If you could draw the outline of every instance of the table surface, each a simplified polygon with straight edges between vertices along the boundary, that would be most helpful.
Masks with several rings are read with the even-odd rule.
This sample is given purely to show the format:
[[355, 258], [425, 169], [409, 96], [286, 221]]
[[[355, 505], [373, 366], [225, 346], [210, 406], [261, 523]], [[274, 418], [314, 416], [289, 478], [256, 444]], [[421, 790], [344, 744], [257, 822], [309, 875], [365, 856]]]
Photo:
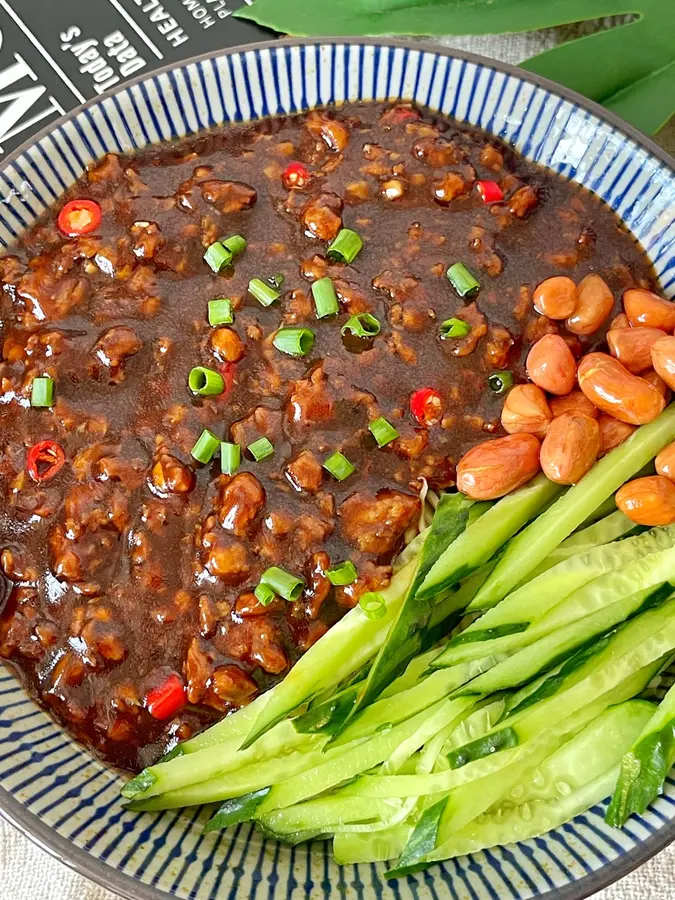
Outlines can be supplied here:
[[[120, 900], [117, 896], [85, 879], [50, 857], [0, 818], [0, 900]], [[636, 871], [608, 889], [595, 895], [594, 900], [675, 900], [675, 844]], [[535, 34], [492, 37], [447, 38], [435, 41], [445, 46], [468, 50], [515, 63], [555, 43], [559, 36], [553, 32]], [[657, 136], [658, 143], [675, 156], [675, 120]]]

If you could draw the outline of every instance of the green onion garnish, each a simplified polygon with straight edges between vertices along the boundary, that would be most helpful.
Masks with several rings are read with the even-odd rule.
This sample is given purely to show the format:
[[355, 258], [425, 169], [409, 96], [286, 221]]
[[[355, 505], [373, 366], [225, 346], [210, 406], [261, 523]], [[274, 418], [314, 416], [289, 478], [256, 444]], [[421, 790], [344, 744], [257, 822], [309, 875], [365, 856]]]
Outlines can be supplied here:
[[259, 278], [253, 278], [249, 283], [248, 288], [249, 292], [255, 297], [262, 306], [268, 307], [280, 297], [280, 291], [266, 282]]
[[361, 338], [368, 338], [376, 336], [380, 332], [381, 328], [380, 323], [376, 317], [369, 313], [360, 313], [350, 317], [341, 330], [343, 336], [346, 332], [350, 332], [354, 335]]
[[237, 443], [221, 442], [221, 470], [223, 474], [232, 475], [237, 471], [241, 463], [241, 448]]
[[460, 338], [467, 336], [471, 330], [471, 325], [467, 322], [458, 318], [450, 318], [442, 323], [440, 327], [440, 335], [441, 339]]
[[291, 602], [297, 600], [300, 596], [304, 588], [304, 581], [279, 567], [274, 566], [267, 569], [262, 575], [260, 579], [260, 583], [268, 586], [276, 594]]
[[266, 279], [267, 283], [278, 290], [281, 289], [285, 281], [285, 275], [282, 273], [278, 273]]
[[274, 445], [269, 441], [267, 437], [262, 437], [252, 443], [247, 448], [248, 452], [252, 455], [258, 463], [274, 454]]
[[351, 561], [346, 561], [327, 570], [326, 575], [331, 584], [338, 586], [348, 585], [353, 583], [357, 579], [358, 575], [357, 571], [354, 565]]
[[382, 595], [376, 592], [367, 592], [360, 597], [359, 602], [359, 606], [367, 617], [372, 620], [376, 620], [382, 618], [386, 613], [386, 604]]
[[256, 587], [254, 590], [254, 594], [258, 601], [263, 606], [268, 606], [275, 600], [277, 596], [275, 592], [268, 584], [261, 582]]
[[356, 471], [352, 463], [340, 452], [337, 451], [327, 458], [323, 464], [324, 468], [339, 481], [343, 481]]
[[363, 242], [360, 236], [352, 230], [348, 229], [342, 229], [331, 243], [327, 249], [327, 255], [330, 259], [349, 264], [352, 263], [363, 247]]
[[220, 242], [228, 252], [229, 251], [232, 257], [238, 256], [246, 249], [247, 243], [243, 236], [236, 234], [224, 239], [221, 237]]
[[383, 417], [379, 418], [369, 423], [368, 428], [375, 439], [379, 447], [384, 447], [400, 436], [399, 432]]
[[204, 255], [204, 259], [213, 271], [218, 274], [222, 269], [230, 265], [234, 255], [220, 241], [216, 241], [208, 247]]
[[32, 407], [52, 407], [54, 400], [54, 380], [50, 377], [37, 377], [33, 379], [31, 390], [31, 398], [30, 402]]
[[219, 446], [220, 441], [210, 430], [204, 429], [191, 451], [191, 455], [199, 462], [204, 463], [210, 462]]
[[217, 298], [208, 302], [208, 321], [211, 326], [216, 326], [224, 324], [232, 324], [234, 321], [234, 314], [231, 300], [226, 298]]
[[318, 280], [312, 284], [312, 292], [315, 304], [317, 318], [322, 318], [339, 313], [339, 305], [338, 300], [333, 283], [330, 277], [325, 277]]
[[501, 371], [491, 374], [488, 378], [488, 384], [491, 391], [496, 394], [503, 394], [510, 388], [513, 386], [514, 380], [513, 374], [509, 371]]
[[446, 276], [459, 296], [464, 297], [466, 296], [471, 297], [479, 290], [480, 284], [463, 263], [459, 262], [449, 267], [446, 273]]
[[189, 372], [188, 383], [191, 392], [199, 396], [215, 396], [223, 393], [225, 384], [223, 378], [217, 371], [204, 367], [195, 367]]
[[276, 333], [272, 341], [274, 346], [282, 352], [288, 355], [299, 357], [306, 356], [311, 350], [314, 344], [315, 339], [315, 335], [309, 328], [281, 328]]

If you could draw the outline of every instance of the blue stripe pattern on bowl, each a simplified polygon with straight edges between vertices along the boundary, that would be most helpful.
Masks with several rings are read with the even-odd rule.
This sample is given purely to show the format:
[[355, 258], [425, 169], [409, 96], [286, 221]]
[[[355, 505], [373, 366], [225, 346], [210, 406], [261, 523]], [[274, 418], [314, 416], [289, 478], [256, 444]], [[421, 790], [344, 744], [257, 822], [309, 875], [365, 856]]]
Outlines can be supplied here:
[[[405, 98], [480, 126], [508, 141], [526, 156], [591, 189], [619, 214], [652, 258], [666, 294], [675, 295], [675, 173], [662, 158], [601, 114], [518, 72], [487, 61], [396, 44], [357, 42], [295, 43], [288, 41], [199, 60], [138, 82], [79, 111], [15, 155], [0, 170], [0, 243], [7, 247], [78, 178], [88, 164], [108, 152], [126, 152], [223, 124], [304, 110], [317, 105], [364, 99]], [[665, 792], [643, 817], [634, 817], [622, 833], [608, 828], [603, 821], [604, 805], [539, 839], [457, 860], [395, 882], [385, 882], [381, 865], [336, 866], [325, 843], [289, 848], [264, 839], [247, 824], [206, 838], [200, 833], [205, 814], [192, 810], [151, 815], [126, 812], [119, 802], [120, 778], [91, 757], [30, 701], [10, 673], [0, 670], [0, 804], [13, 819], [87, 874], [132, 898], [268, 898], [394, 898], [398, 900], [496, 900], [583, 896], [578, 890], [597, 890], [621, 869], [621, 860], [637, 861], [642, 847], [656, 848], [675, 834], [675, 781], [669, 778]]]

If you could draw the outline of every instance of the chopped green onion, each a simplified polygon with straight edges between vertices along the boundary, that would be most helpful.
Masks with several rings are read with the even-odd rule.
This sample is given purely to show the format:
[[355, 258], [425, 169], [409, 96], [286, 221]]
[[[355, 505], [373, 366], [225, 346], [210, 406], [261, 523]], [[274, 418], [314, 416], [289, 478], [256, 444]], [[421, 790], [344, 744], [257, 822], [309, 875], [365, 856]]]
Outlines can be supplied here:
[[368, 338], [376, 336], [380, 332], [381, 328], [380, 323], [376, 317], [369, 313], [360, 313], [350, 317], [341, 330], [343, 336], [346, 332], [350, 332], [357, 337], [364, 338]]
[[269, 586], [274, 592], [288, 601], [296, 601], [300, 596], [304, 588], [304, 581], [279, 567], [274, 566], [267, 569], [261, 576], [260, 583]]
[[285, 275], [282, 273], [278, 273], [266, 279], [266, 282], [278, 290], [281, 289], [285, 281]]
[[234, 321], [234, 315], [231, 300], [226, 298], [217, 298], [208, 302], [208, 321], [211, 326], [216, 326], [224, 324], [232, 324]]
[[352, 463], [340, 452], [337, 451], [327, 458], [323, 464], [324, 468], [339, 481], [343, 481], [356, 471]]
[[221, 470], [223, 474], [232, 475], [237, 471], [241, 463], [241, 448], [237, 443], [221, 442]]
[[363, 248], [363, 242], [360, 236], [352, 230], [348, 229], [342, 229], [331, 243], [327, 249], [327, 256], [331, 259], [349, 264], [351, 264]]
[[368, 428], [375, 439], [379, 447], [384, 447], [400, 436], [399, 432], [383, 417], [379, 418], [369, 423]]
[[333, 283], [330, 277], [325, 277], [318, 280], [312, 284], [312, 292], [315, 304], [317, 318], [322, 318], [339, 313], [339, 304]]
[[446, 274], [448, 279], [457, 293], [461, 297], [471, 297], [479, 290], [480, 284], [463, 263], [459, 262], [449, 267]]
[[277, 596], [274, 590], [268, 584], [261, 582], [256, 587], [254, 590], [254, 594], [259, 603], [263, 606], [268, 606], [275, 600]]
[[223, 393], [225, 385], [224, 379], [217, 371], [204, 367], [195, 367], [189, 372], [188, 384], [191, 391], [198, 396], [215, 396]]
[[471, 331], [471, 325], [467, 322], [458, 318], [453, 317], [443, 322], [440, 327], [440, 335], [441, 339], [456, 338], [461, 338], [467, 336]]
[[309, 328], [281, 328], [276, 333], [273, 339], [273, 345], [282, 352], [288, 355], [300, 357], [305, 356], [310, 352], [314, 344], [315, 339], [315, 335]]
[[49, 407], [53, 406], [54, 398], [54, 380], [50, 377], [37, 377], [33, 379], [31, 390], [31, 400], [30, 402], [32, 407]]
[[199, 462], [204, 463], [210, 462], [219, 446], [220, 441], [210, 430], [204, 429], [191, 451], [191, 455]]
[[271, 306], [280, 296], [280, 291], [274, 287], [266, 283], [259, 278], [253, 278], [249, 283], [248, 290], [262, 306], [267, 307]]
[[231, 251], [226, 248], [220, 241], [216, 241], [209, 246], [204, 255], [204, 259], [213, 271], [217, 273], [231, 264], [233, 257]]
[[228, 250], [233, 257], [240, 255], [246, 248], [247, 242], [243, 236], [236, 234], [224, 239], [221, 237], [220, 242], [226, 250]]
[[257, 462], [259, 462], [274, 454], [274, 445], [269, 441], [267, 437], [262, 437], [252, 443], [247, 448], [248, 452], [252, 455]]
[[359, 606], [367, 617], [372, 620], [376, 620], [382, 618], [386, 613], [386, 604], [382, 595], [376, 592], [367, 592], [362, 595], [359, 600]]
[[338, 586], [348, 585], [353, 583], [357, 579], [358, 575], [357, 571], [354, 565], [351, 561], [346, 561], [336, 566], [331, 568], [326, 571], [326, 575], [331, 584]]
[[488, 378], [488, 383], [490, 390], [494, 393], [499, 395], [503, 394], [513, 386], [514, 380], [513, 374], [509, 371], [501, 371], [491, 374]]

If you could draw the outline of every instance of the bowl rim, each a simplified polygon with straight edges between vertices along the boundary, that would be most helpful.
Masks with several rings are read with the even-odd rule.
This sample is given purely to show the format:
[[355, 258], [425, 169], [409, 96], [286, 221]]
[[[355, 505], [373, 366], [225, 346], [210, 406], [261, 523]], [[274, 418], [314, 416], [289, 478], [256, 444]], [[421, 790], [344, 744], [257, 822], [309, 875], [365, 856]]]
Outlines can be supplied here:
[[[667, 166], [675, 179], [675, 159], [646, 135], [614, 113], [570, 88], [518, 66], [468, 51], [436, 45], [429, 41], [394, 38], [345, 36], [327, 37], [288, 37], [242, 44], [190, 57], [143, 74], [74, 108], [36, 133], [0, 162], [0, 171], [12, 163], [37, 142], [85, 110], [136, 85], [174, 70], [211, 59], [254, 51], [269, 50], [281, 47], [359, 44], [419, 51], [462, 60], [521, 79], [575, 104], [613, 127]], [[174, 896], [155, 886], [141, 882], [120, 870], [108, 865], [82, 848], [71, 843], [24, 806], [6, 789], [0, 786], [0, 816], [41, 849], [72, 870], [126, 900], [165, 900]], [[650, 860], [675, 840], [675, 819], [618, 858], [572, 883], [550, 890], [538, 896], [537, 900], [583, 900], [617, 882]]]

